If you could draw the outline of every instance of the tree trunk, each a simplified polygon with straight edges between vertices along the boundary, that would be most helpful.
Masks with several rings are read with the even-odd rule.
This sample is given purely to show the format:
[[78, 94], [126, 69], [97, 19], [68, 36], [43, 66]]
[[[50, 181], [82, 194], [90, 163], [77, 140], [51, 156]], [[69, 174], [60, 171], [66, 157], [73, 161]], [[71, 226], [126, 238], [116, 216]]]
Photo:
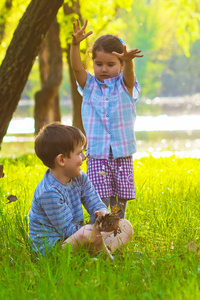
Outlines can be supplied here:
[[67, 59], [69, 68], [70, 82], [71, 86], [72, 104], [72, 113], [73, 111], [72, 119], [72, 125], [78, 128], [85, 134], [85, 131], [83, 126], [81, 113], [82, 97], [77, 90], [77, 86], [76, 82], [70, 62], [70, 44], [67, 49]]
[[[72, 122], [73, 126], [77, 127], [85, 134], [82, 121], [81, 113], [82, 97], [77, 90], [77, 87], [76, 82], [70, 62], [70, 45], [69, 43], [66, 52], [67, 60], [69, 68], [69, 73], [71, 86], [72, 106], [73, 115], [72, 116]], [[76, 21], [74, 17], [74, 14], [78, 14], [79, 20], [83, 21], [83, 18], [80, 12], [80, 5], [79, 0], [76, 1], [72, 1], [72, 5], [68, 6], [66, 2], [63, 7], [65, 16], [66, 15], [72, 15], [71, 22]]]
[[25, 85], [36, 56], [37, 56], [42, 41], [49, 27], [56, 15], [58, 10], [63, 5], [63, 0], [32, 0], [22, 18], [20, 21], [9, 46], [5, 57], [0, 68], [0, 144], [1, 144], [8, 127], [13, 114], [17, 107], [20, 97]]
[[35, 94], [35, 115], [34, 113], [35, 121], [35, 133], [37, 134], [42, 127], [52, 122], [61, 120], [59, 105], [59, 96], [58, 92], [62, 79], [62, 51], [60, 43], [59, 34], [59, 25], [57, 22], [56, 17], [51, 25], [46, 39], [44, 41], [39, 55], [40, 69], [40, 73], [42, 89]]

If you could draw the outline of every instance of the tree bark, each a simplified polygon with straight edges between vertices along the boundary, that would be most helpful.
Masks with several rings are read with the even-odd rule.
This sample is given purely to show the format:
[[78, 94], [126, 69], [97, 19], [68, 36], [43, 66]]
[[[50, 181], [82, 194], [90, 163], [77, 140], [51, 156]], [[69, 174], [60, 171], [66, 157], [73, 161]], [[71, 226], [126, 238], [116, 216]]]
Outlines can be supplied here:
[[47, 36], [43, 43], [41, 50], [39, 54], [40, 72], [41, 81], [42, 89], [35, 94], [35, 111], [34, 115], [35, 119], [35, 134], [37, 134], [42, 127], [46, 125], [55, 121], [60, 121], [61, 119], [59, 105], [59, 96], [58, 92], [62, 79], [62, 51], [60, 43], [59, 34], [59, 25], [57, 22], [56, 17], [51, 25]]
[[[72, 106], [72, 111], [73, 113], [72, 118], [72, 122], [73, 126], [78, 127], [85, 135], [85, 131], [83, 126], [81, 113], [82, 97], [77, 90], [77, 87], [76, 82], [70, 62], [70, 45], [69, 43], [66, 52], [67, 60], [69, 68], [69, 73], [71, 86]], [[72, 6], [68, 6], [66, 2], [63, 7], [65, 16], [66, 15], [72, 15], [72, 20], [70, 21], [76, 21], [73, 14], [77, 14], [79, 16], [79, 20], [83, 21], [83, 18], [80, 12], [80, 5], [79, 0], [76, 1], [72, 1]]]
[[66, 51], [67, 53], [67, 59], [69, 68], [70, 82], [71, 87], [72, 103], [72, 125], [78, 128], [85, 134], [85, 131], [83, 126], [81, 113], [82, 97], [79, 93], [77, 89], [77, 85], [76, 82], [70, 62], [70, 45], [68, 45], [68, 47]]
[[20, 21], [9, 46], [5, 57], [0, 68], [0, 144], [1, 144], [8, 127], [13, 114], [17, 107], [20, 97], [25, 85], [36, 56], [37, 56], [42, 41], [49, 27], [56, 15], [58, 10], [63, 5], [63, 0], [32, 0], [22, 18]]

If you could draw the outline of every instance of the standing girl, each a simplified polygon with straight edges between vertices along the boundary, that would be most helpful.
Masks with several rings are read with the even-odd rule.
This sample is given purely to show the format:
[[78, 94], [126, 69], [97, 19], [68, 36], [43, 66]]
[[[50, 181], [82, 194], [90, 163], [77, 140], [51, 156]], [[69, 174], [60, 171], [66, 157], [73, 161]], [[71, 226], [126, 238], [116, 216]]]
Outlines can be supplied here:
[[92, 52], [94, 75], [89, 74], [84, 68], [81, 61], [80, 50], [80, 42], [92, 34], [92, 32], [84, 33], [87, 24], [87, 20], [81, 29], [78, 19], [77, 23], [73, 23], [74, 30], [71, 47], [71, 65], [73, 69], [75, 77], [78, 83], [78, 88], [83, 97], [82, 110], [82, 119], [88, 142], [87, 153], [88, 158], [87, 163], [87, 174], [104, 203], [111, 208], [117, 204], [120, 209], [119, 216], [124, 219], [127, 204], [127, 200], [135, 199], [135, 190], [133, 168], [132, 154], [136, 152], [136, 143], [134, 131], [134, 126], [136, 115], [135, 103], [140, 94], [139, 85], [135, 77], [133, 59], [136, 57], [143, 57], [138, 49], [127, 51], [126, 45], [116, 36], [108, 34], [102, 36], [95, 41]]

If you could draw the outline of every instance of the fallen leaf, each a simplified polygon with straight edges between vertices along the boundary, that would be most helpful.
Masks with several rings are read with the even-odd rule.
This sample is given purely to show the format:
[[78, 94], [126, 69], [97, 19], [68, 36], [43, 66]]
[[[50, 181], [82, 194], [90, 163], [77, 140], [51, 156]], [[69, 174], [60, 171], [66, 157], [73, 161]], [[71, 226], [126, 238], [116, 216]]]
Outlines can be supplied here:
[[14, 202], [17, 200], [17, 197], [13, 195], [11, 195], [6, 198], [10, 201], [6, 204]]
[[171, 245], [171, 250], [174, 250], [174, 245], [172, 240]]
[[197, 251], [197, 247], [195, 243], [192, 241], [191, 241], [188, 246], [189, 252], [196, 252]]
[[3, 173], [3, 165], [0, 165], [0, 178], [2, 178], [6, 175]]
[[106, 174], [105, 171], [101, 171], [96, 173], [99, 173], [97, 174], [104, 176], [105, 178]]
[[117, 203], [116, 205], [115, 205], [111, 208], [111, 212], [113, 213], [117, 213], [116, 214], [122, 210], [118, 207]]

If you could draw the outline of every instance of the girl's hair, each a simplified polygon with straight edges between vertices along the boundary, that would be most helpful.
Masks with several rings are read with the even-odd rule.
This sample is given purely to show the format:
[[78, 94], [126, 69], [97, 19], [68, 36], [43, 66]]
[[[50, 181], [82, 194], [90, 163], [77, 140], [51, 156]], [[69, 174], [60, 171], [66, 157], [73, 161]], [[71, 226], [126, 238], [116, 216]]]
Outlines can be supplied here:
[[117, 36], [109, 34], [105, 35], [103, 35], [96, 40], [93, 46], [92, 53], [92, 59], [94, 60], [96, 57], [96, 52], [98, 51], [102, 51], [107, 53], [111, 53], [114, 51], [119, 53], [123, 53], [123, 45], [119, 38]]
[[84, 134], [78, 128], [71, 126], [64, 125], [58, 122], [56, 122], [49, 125], [43, 127], [40, 131], [35, 140], [35, 150], [36, 154], [47, 167], [51, 168], [55, 168], [55, 159], [57, 155], [62, 154], [67, 155], [65, 156], [70, 157], [70, 153], [74, 151], [75, 147], [80, 143], [85, 146], [86, 142], [86, 138]]

